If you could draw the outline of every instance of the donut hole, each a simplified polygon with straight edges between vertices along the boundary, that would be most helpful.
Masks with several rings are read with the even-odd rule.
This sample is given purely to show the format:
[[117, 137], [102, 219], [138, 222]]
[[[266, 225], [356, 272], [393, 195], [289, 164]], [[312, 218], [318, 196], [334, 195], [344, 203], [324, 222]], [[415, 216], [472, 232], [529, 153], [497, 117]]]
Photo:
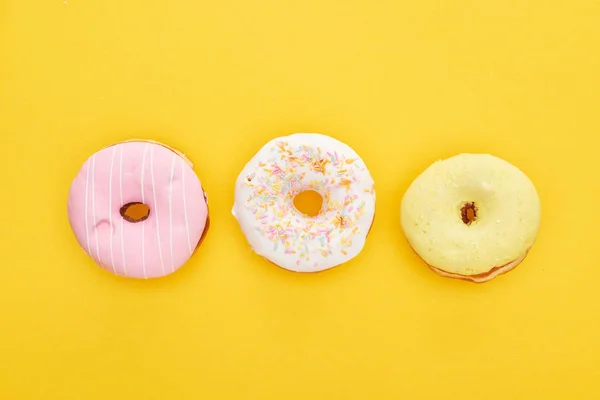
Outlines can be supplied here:
[[477, 217], [477, 207], [476, 207], [474, 202], [466, 202], [461, 209], [461, 218], [463, 222], [464, 223], [468, 226], [469, 225], [475, 221]]
[[141, 222], [145, 220], [149, 217], [150, 212], [150, 208], [146, 204], [138, 202], [132, 202], [128, 203], [121, 207], [120, 211], [120, 215], [127, 221], [132, 223], [136, 223]]
[[311, 190], [306, 190], [297, 194], [293, 199], [293, 203], [296, 209], [300, 212], [310, 217], [314, 217], [318, 215], [321, 210], [323, 206], [323, 198], [318, 192]]

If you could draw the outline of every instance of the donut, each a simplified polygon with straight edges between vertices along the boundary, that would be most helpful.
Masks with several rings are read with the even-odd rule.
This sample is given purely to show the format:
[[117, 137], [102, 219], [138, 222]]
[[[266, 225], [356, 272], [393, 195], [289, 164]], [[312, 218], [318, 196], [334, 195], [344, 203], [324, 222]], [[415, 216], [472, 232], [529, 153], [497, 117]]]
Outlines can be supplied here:
[[[374, 218], [375, 208], [375, 193], [373, 180], [365, 164], [353, 149], [336, 139], [320, 134], [303, 134], [299, 133], [271, 140], [247, 163], [236, 181], [234, 206], [232, 212], [248, 242], [254, 252], [286, 270], [298, 272], [318, 272], [343, 264], [358, 255], [363, 248]], [[294, 197], [304, 191], [314, 191], [322, 196], [323, 201], [316, 217], [301, 213], [294, 205]]]
[[443, 276], [479, 283], [485, 282], [513, 269], [522, 262], [533, 244], [539, 230], [541, 214], [539, 197], [533, 184], [523, 172], [506, 161], [488, 154], [460, 154], [431, 165], [414, 180], [404, 195], [401, 205], [401, 225], [409, 244], [433, 271]]
[[162, 277], [174, 272], [187, 262], [199, 245], [209, 226], [207, 198], [191, 163], [181, 152], [162, 144], [151, 141], [127, 141], [103, 149], [92, 155], [83, 165], [71, 184], [67, 208], [69, 221], [79, 245], [102, 268], [114, 274], [126, 277], [144, 279]]

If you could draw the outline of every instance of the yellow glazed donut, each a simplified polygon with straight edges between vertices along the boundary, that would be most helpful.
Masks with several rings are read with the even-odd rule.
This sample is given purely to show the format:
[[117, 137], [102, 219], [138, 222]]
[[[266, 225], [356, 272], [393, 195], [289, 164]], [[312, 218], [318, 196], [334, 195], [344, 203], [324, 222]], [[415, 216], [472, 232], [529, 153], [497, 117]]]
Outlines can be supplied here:
[[416, 253], [436, 272], [443, 276], [477, 282], [485, 282], [516, 267], [524, 258], [533, 244], [539, 228], [541, 215], [539, 197], [533, 184], [522, 171], [502, 159], [486, 154], [461, 154], [442, 161], [437, 161], [416, 178], [405, 193], [401, 206], [401, 224], [409, 243]]

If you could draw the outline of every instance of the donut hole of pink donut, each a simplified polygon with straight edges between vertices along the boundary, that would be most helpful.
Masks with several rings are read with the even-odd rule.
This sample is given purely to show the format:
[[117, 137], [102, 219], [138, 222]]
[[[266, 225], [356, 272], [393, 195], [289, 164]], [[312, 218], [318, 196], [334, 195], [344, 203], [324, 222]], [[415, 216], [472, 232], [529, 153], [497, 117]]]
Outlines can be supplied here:
[[120, 211], [120, 215], [127, 221], [132, 223], [136, 223], [141, 222], [145, 220], [149, 217], [150, 212], [150, 208], [146, 204], [138, 202], [133, 202], [125, 204], [121, 207]]

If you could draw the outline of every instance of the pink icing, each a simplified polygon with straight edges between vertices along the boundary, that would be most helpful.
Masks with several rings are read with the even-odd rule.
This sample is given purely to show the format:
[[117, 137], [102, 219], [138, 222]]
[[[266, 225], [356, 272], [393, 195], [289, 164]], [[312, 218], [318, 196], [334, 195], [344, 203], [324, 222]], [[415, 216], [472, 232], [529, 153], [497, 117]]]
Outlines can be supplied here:
[[[165, 276], [179, 269], [192, 255], [204, 231], [208, 215], [207, 203], [198, 177], [182, 157], [163, 146], [148, 142], [127, 142], [103, 149], [91, 156], [82, 167], [71, 186], [68, 202], [69, 221], [79, 243], [86, 253], [101, 267], [114, 274], [137, 278], [151, 278]], [[126, 221], [120, 214], [121, 206], [134, 202], [142, 202], [150, 208], [150, 215], [145, 221], [134, 223]]]

